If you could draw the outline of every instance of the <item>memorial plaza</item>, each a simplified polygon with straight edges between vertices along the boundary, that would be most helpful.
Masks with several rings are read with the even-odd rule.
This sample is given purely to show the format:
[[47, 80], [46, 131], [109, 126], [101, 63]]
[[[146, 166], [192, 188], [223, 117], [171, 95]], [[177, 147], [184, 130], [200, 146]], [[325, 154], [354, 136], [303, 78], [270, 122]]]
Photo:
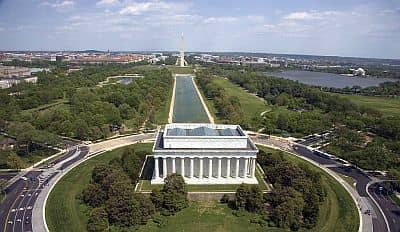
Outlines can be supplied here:
[[164, 178], [171, 173], [177, 173], [182, 175], [187, 184], [242, 184], [240, 183], [254, 184], [258, 183], [255, 176], [257, 148], [248, 136], [243, 132], [242, 128], [238, 125], [207, 124], [201, 123], [173, 123], [167, 125], [159, 130], [157, 136], [153, 149], [154, 159], [154, 165], [153, 176], [151, 182], [153, 184], [160, 184], [164, 183]]

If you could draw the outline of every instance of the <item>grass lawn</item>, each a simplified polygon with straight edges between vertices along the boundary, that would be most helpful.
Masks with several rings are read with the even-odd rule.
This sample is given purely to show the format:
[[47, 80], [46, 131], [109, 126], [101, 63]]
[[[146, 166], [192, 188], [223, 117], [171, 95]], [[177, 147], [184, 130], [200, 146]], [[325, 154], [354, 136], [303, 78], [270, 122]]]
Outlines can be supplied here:
[[38, 107], [26, 110], [24, 110], [24, 112], [31, 113], [38, 111], [40, 111], [52, 108], [58, 105], [67, 104], [68, 102], [68, 100], [66, 99], [58, 99], [51, 103], [39, 106]]
[[[120, 157], [123, 151], [126, 147], [107, 152], [102, 154], [87, 161], [76, 167], [61, 179], [54, 188], [50, 194], [46, 206], [46, 218], [50, 231], [59, 232], [63, 231], [67, 232], [76, 231], [86, 231], [87, 218], [88, 218], [86, 207], [80, 203], [78, 197], [89, 182], [91, 178], [91, 173], [95, 165], [101, 163], [107, 163], [115, 157]], [[140, 144], [132, 145], [136, 151], [144, 150], [149, 151], [152, 147], [151, 143]]]
[[249, 121], [254, 117], [256, 116], [260, 116], [261, 113], [267, 110], [270, 110], [270, 107], [265, 104], [262, 100], [255, 96], [247, 92], [239, 87], [228, 80], [223, 78], [214, 78], [214, 80], [213, 81], [215, 85], [218, 85], [224, 88], [228, 96], [237, 96], [239, 99], [245, 118]]
[[[298, 164], [303, 164], [313, 170], [320, 172], [322, 176], [322, 184], [327, 194], [325, 202], [321, 205], [317, 224], [313, 231], [333, 231], [337, 232], [341, 231], [345, 232], [350, 231], [358, 231], [359, 221], [359, 217], [356, 206], [348, 192], [332, 177], [317, 167], [304, 160], [293, 155], [288, 154], [284, 157], [288, 160]], [[259, 146], [259, 149], [265, 150], [267, 152], [279, 152], [277, 151], [263, 146]]]
[[193, 67], [181, 67], [172, 65], [168, 65], [166, 66], [168, 70], [172, 72], [174, 74], [193, 74]]
[[[50, 231], [86, 231], [86, 225], [88, 218], [88, 209], [80, 203], [78, 197], [90, 180], [93, 167], [97, 164], [102, 163], [106, 163], [116, 157], [120, 157], [124, 148], [120, 148], [103, 154], [93, 158], [78, 166], [61, 179], [50, 194], [46, 207], [46, 218]], [[232, 214], [233, 211], [224, 204], [213, 201], [207, 201], [203, 202], [191, 202], [189, 207], [171, 217], [158, 216], [163, 222], [161, 226], [150, 220], [147, 225], [139, 227], [139, 231], [221, 231], [287, 231], [276, 228], [270, 227], [262, 227], [256, 224], [250, 223], [250, 219], [255, 216], [251, 214], [245, 214], [244, 216], [238, 217]], [[346, 191], [331, 177], [323, 173], [323, 185], [327, 192], [327, 199], [321, 207], [317, 227], [312, 231], [356, 231], [358, 227], [358, 215], [355, 206]], [[315, 167], [305, 161], [291, 155], [287, 155], [287, 159], [297, 163], [303, 163], [313, 169], [322, 172], [318, 167]], [[137, 151], [142, 150], [151, 150], [152, 144], [150, 143], [133, 145]], [[261, 146], [260, 149], [268, 149]], [[278, 152], [272, 149], [271, 152]]]
[[391, 194], [390, 197], [400, 208], [400, 198], [395, 195], [396, 194]]
[[140, 227], [138, 231], [143, 232], [159, 231], [168, 232], [184, 231], [191, 232], [212, 232], [216, 231], [219, 232], [233, 232], [256, 231], [266, 231], [270, 232], [283, 231], [288, 231], [286, 230], [270, 227], [262, 227], [256, 224], [253, 224], [248, 221], [255, 216], [252, 214], [247, 214], [238, 218], [232, 214], [232, 210], [226, 204], [222, 204], [215, 201], [206, 201], [202, 202], [191, 202], [189, 207], [177, 213], [176, 215], [167, 217], [159, 216], [165, 223], [162, 227], [151, 221], [144, 226]]
[[157, 124], [164, 124], [168, 123], [168, 119], [169, 115], [170, 106], [172, 98], [173, 90], [173, 82], [174, 84], [173, 80], [171, 83], [172, 83], [171, 87], [169, 89], [166, 101], [165, 100], [164, 105], [159, 108], [155, 113], [154, 119]]
[[367, 96], [354, 95], [340, 94], [336, 94], [347, 99], [360, 106], [365, 106], [370, 107], [379, 111], [385, 114], [391, 115], [395, 116], [400, 114], [400, 98], [379, 97]]
[[355, 181], [352, 177], [347, 176], [340, 173], [336, 173], [342, 178], [349, 184], [354, 187], [355, 187], [356, 182]]

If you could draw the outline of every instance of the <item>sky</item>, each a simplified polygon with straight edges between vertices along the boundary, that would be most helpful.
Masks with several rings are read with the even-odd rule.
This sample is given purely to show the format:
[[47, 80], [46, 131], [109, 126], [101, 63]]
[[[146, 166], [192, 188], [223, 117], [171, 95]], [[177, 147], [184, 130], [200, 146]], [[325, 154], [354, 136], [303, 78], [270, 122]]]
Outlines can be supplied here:
[[186, 51], [223, 52], [254, 52], [323, 55], [386, 58], [400, 58], [400, 0], [378, 0], [281, 0], [277, 1], [263, 0], [201, 0], [183, 1], [153, 0], [149, 1], [131, 0], [0, 0], [0, 50], [88, 50], [137, 51], [148, 50], [175, 51], [179, 49], [180, 33], [184, 34]]

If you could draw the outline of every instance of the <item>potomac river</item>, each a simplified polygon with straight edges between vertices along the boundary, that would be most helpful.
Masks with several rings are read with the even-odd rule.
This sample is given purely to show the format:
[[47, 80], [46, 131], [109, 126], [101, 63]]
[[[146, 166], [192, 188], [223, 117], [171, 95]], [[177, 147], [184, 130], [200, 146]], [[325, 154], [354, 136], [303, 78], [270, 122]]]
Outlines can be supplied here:
[[364, 88], [371, 86], [377, 86], [381, 83], [386, 82], [391, 82], [400, 81], [400, 80], [386, 78], [366, 77], [355, 77], [347, 76], [336, 74], [320, 72], [307, 71], [293, 70], [277, 72], [266, 72], [265, 75], [270, 76], [275, 76], [300, 82], [301, 83], [309, 85], [327, 87], [342, 88], [356, 86], [360, 86]]

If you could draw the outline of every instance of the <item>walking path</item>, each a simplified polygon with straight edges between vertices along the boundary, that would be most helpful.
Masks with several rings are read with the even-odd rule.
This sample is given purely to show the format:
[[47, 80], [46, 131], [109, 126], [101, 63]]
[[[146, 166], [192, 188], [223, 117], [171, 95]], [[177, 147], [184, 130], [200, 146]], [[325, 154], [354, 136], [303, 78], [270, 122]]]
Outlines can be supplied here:
[[175, 101], [175, 97], [176, 83], [176, 76], [174, 76], [174, 80], [173, 91], [170, 107], [168, 121], [168, 123], [172, 123], [173, 121], [173, 113]]

